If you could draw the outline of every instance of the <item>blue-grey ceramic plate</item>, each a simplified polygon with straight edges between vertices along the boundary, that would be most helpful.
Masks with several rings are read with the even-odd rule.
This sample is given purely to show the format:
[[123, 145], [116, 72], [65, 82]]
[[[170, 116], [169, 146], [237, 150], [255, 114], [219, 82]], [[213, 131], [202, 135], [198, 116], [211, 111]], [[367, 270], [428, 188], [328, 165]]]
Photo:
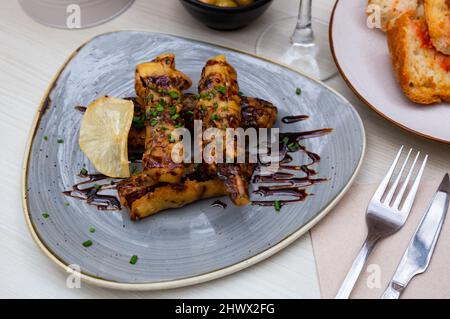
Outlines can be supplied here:
[[[362, 161], [365, 145], [365, 137], [362, 122], [354, 109], [342, 96], [320, 83], [281, 65], [245, 53], [192, 40], [161, 34], [138, 32], [115, 32], [96, 37], [73, 54], [57, 76], [44, 98], [33, 127], [24, 164], [23, 183], [23, 202], [26, 219], [33, 237], [43, 252], [57, 264], [67, 270], [70, 265], [79, 265], [83, 279], [88, 282], [112, 288], [149, 290], [176, 287], [199, 283], [233, 273], [258, 262], [281, 250], [298, 238], [316, 223], [338, 202], [353, 180]], [[322, 159], [316, 168], [321, 177], [329, 178], [328, 182], [315, 185], [308, 190], [315, 194], [302, 203], [284, 207], [279, 214], [273, 208], [249, 206], [240, 209], [230, 204], [226, 209], [210, 207], [212, 200], [201, 201], [180, 209], [167, 211], [137, 222], [130, 221], [126, 210], [111, 212], [99, 211], [83, 202], [63, 196], [62, 192], [81, 180], [76, 175], [84, 165], [91, 171], [90, 163], [78, 147], [78, 138], [81, 116], [74, 106], [87, 105], [100, 96], [128, 97], [134, 94], [133, 76], [136, 65], [165, 52], [175, 52], [177, 68], [188, 74], [196, 84], [206, 59], [224, 53], [238, 71], [241, 89], [247, 96], [256, 96], [273, 102], [279, 109], [279, 117], [295, 114], [309, 114], [310, 120], [288, 125], [278, 120], [277, 126], [283, 131], [311, 130], [329, 127], [334, 129], [330, 135], [308, 140], [303, 143], [311, 150], [321, 155]], [[135, 265], [129, 263], [132, 254], [140, 258]], [[90, 239], [94, 244], [87, 248], [81, 244]], [[302, 95], [296, 95], [296, 87], [302, 88]], [[45, 219], [42, 213], [49, 213]], [[92, 234], [89, 228], [96, 228]]]

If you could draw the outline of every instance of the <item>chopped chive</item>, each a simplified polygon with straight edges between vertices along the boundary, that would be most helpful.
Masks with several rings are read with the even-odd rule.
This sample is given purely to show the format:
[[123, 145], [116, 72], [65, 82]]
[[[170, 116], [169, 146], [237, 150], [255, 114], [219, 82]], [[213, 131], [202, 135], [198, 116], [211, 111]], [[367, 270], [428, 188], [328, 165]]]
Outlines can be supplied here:
[[64, 202], [64, 206], [67, 206], [65, 207], [70, 206], [70, 203], [66, 202]]
[[175, 128], [178, 128], [183, 127], [183, 124], [181, 123], [177, 123], [175, 126]]
[[94, 189], [96, 189], [98, 192], [102, 187], [102, 185], [96, 184], [93, 185]]
[[50, 216], [48, 213], [44, 212], [43, 214], [42, 212], [42, 217], [46, 219]]
[[287, 146], [290, 151], [295, 151], [298, 147], [299, 146], [298, 143], [294, 142], [292, 143], [291, 143], [288, 145]]
[[83, 167], [80, 171], [79, 175], [87, 175], [88, 173], [88, 171], [84, 168]]
[[278, 212], [281, 210], [281, 202], [279, 200], [275, 200], [274, 203], [275, 210]]
[[210, 94], [208, 93], [200, 93], [200, 98], [203, 99], [211, 100], [212, 98]]
[[48, 136], [45, 136], [42, 138], [46, 141], [48, 141]]
[[302, 91], [301, 88], [297, 88], [296, 91], [296, 95], [301, 95]]
[[165, 127], [161, 127], [161, 128], [162, 131], [166, 131], [168, 129]]
[[222, 94], [226, 94], [226, 87], [222, 86], [217, 86], [216, 89], [218, 91], [222, 93]]
[[288, 144], [289, 140], [289, 138], [288, 137], [284, 137], [282, 141], [283, 144], [286, 145]]
[[169, 94], [169, 96], [173, 99], [178, 99], [179, 97], [179, 96], [178, 92], [174, 91], [170, 91]]
[[82, 245], [87, 248], [88, 247], [92, 246], [93, 244], [94, 243], [90, 240], [88, 240], [84, 242], [83, 241]]
[[180, 116], [179, 114], [173, 114], [175, 115], [171, 116], [171, 119], [174, 120], [178, 119]]
[[193, 115], [194, 113], [194, 112], [190, 110], [189, 109], [186, 113], [190, 115]]
[[134, 116], [133, 119], [132, 123], [135, 128], [139, 129], [143, 129], [145, 125], [144, 124], [144, 119], [142, 117]]
[[134, 265], [136, 264], [138, 260], [138, 256], [137, 255], [133, 255], [130, 259], [129, 263], [133, 265]]
[[172, 116], [176, 114], [177, 110], [176, 106], [174, 106], [172, 105], [169, 110], [169, 114]]
[[242, 91], [240, 91], [239, 90], [238, 95], [242, 97], [244, 95]]
[[219, 106], [218, 102], [214, 102], [214, 108], [217, 110]]
[[160, 105], [159, 104], [156, 108], [157, 111], [160, 112], [164, 111], [164, 106]]
[[217, 121], [221, 119], [219, 115], [215, 114], [214, 113], [211, 117], [211, 118], [213, 121]]
[[152, 119], [149, 124], [152, 126], [156, 126], [158, 124], [158, 120], [156, 119]]
[[175, 139], [172, 135], [171, 133], [169, 136], [169, 141], [170, 143], [174, 143], [175, 141]]
[[90, 227], [92, 228], [89, 228], [89, 232], [91, 233], [95, 233], [96, 229], [94, 227]]
[[62, 139], [58, 139], [57, 142], [59, 144], [63, 144], [64, 142], [64, 140]]

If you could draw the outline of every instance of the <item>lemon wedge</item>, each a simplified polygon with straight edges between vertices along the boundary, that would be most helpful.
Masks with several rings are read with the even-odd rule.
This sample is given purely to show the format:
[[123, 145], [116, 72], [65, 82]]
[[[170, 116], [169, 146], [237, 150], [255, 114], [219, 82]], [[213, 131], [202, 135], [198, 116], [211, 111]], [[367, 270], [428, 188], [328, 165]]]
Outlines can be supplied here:
[[128, 135], [132, 122], [134, 111], [134, 106], [132, 101], [108, 97], [103, 97], [98, 99], [88, 106], [82, 120], [79, 139], [79, 145], [81, 149], [99, 172], [107, 176], [117, 178], [125, 178], [130, 176], [130, 172], [128, 158]]

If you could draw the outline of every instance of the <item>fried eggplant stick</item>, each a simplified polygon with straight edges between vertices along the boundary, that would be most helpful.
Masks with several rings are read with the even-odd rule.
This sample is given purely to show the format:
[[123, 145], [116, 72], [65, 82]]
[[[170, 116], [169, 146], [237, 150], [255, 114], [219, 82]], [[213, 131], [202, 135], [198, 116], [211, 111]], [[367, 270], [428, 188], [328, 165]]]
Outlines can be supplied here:
[[145, 143], [145, 151], [143, 157], [143, 173], [158, 182], [179, 183], [184, 174], [185, 167], [183, 163], [173, 163], [171, 155], [175, 140], [171, 133], [178, 127], [184, 127], [184, 121], [180, 114], [182, 109], [183, 91], [189, 88], [192, 83], [189, 77], [175, 68], [175, 56], [172, 54], [164, 54], [156, 58], [150, 62], [138, 65], [136, 69], [135, 80], [135, 86], [137, 95], [143, 99], [145, 119], [145, 128], [146, 132]]
[[[204, 131], [210, 128], [216, 128], [224, 131], [224, 135], [227, 128], [237, 129], [242, 127], [241, 101], [236, 71], [227, 61], [224, 55], [219, 55], [207, 61], [207, 62], [202, 72], [202, 76], [198, 86], [199, 98], [195, 108], [195, 118], [202, 121]], [[209, 163], [205, 166], [210, 174], [219, 176], [224, 181], [231, 199], [238, 206], [243, 206], [249, 204], [248, 181], [242, 171], [242, 164], [232, 163], [215, 163]], [[217, 144], [214, 136], [210, 139], [203, 142], [203, 146], [213, 143]], [[233, 147], [231, 158], [236, 159], [238, 150]], [[217, 159], [217, 154], [210, 154]]]

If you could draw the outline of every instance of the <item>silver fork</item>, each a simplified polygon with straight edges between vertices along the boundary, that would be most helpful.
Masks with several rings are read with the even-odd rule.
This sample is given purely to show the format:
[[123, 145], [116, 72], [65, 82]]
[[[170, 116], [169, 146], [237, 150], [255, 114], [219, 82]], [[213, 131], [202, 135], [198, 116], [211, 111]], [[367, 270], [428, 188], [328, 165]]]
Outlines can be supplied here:
[[[361, 249], [337, 294], [335, 299], [345, 299], [349, 297], [358, 278], [370, 254], [379, 240], [387, 237], [393, 234], [403, 227], [409, 215], [428, 159], [428, 155], [426, 155], [413, 183], [401, 206], [401, 203], [417, 162], [419, 158], [420, 152], [418, 152], [413, 162], [405, 179], [395, 197], [394, 196], [401, 180], [401, 178], [409, 160], [412, 150], [410, 149], [398, 174], [388, 191], [387, 189], [403, 150], [403, 145], [399, 151], [394, 161], [383, 180], [377, 189], [368, 206], [366, 214], [366, 220], [368, 228], [368, 234], [366, 240]], [[387, 195], [383, 198], [387, 191]]]

